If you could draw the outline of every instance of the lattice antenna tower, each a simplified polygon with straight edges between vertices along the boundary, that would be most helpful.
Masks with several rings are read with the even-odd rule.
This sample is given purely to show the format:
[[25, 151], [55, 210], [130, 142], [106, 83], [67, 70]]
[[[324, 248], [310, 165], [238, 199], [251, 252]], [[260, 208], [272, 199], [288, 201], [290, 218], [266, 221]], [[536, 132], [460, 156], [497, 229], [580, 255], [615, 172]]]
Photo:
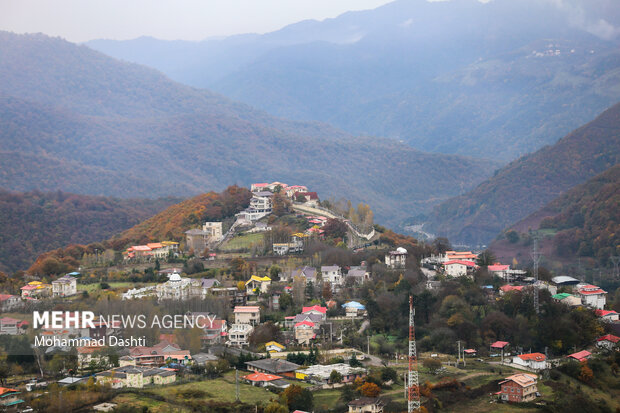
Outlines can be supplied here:
[[415, 335], [415, 331], [414, 318], [415, 312], [413, 304], [413, 298], [411, 295], [409, 298], [410, 305], [409, 328], [409, 350], [408, 385], [408, 389], [407, 393], [408, 403], [408, 413], [417, 412], [420, 408], [420, 392], [419, 388], [418, 365]]
[[533, 273], [535, 281], [534, 286], [535, 286], [533, 294], [534, 308], [536, 313], [539, 314], [539, 288], [538, 284], [539, 276], [539, 264], [541, 257], [542, 253], [538, 250], [538, 243], [539, 239], [538, 234], [535, 234], [533, 240], [533, 248], [531, 252], [531, 257], [533, 261]]

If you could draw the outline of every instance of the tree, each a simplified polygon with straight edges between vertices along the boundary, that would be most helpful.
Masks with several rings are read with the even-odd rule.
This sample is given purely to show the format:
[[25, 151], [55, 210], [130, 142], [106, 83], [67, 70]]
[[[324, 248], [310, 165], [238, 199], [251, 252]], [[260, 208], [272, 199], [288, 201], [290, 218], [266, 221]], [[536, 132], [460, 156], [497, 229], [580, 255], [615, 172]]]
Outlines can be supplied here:
[[322, 297], [326, 300], [330, 300], [332, 297], [332, 290], [331, 285], [329, 282], [325, 282], [323, 283], [322, 292]]
[[352, 367], [358, 367], [362, 366], [362, 363], [358, 360], [357, 359], [355, 354], [353, 354], [350, 359], [349, 361], [349, 365]]
[[482, 251], [478, 256], [476, 260], [477, 265], [486, 267], [495, 263], [496, 259], [494, 255], [489, 249]]
[[517, 231], [513, 230], [510, 230], [506, 232], [506, 237], [509, 242], [513, 244], [517, 243], [519, 240], [519, 235]]
[[381, 371], [381, 378], [384, 382], [392, 380], [392, 381], [396, 381], [398, 376], [396, 370], [390, 367], [383, 367]]
[[304, 410], [308, 411], [312, 409], [314, 405], [313, 394], [307, 389], [302, 389], [300, 385], [293, 384], [285, 389], [282, 393], [282, 397], [286, 400], [289, 410]]
[[342, 375], [342, 374], [335, 370], [331, 370], [333, 371], [330, 374], [329, 381], [332, 383], [341, 383], [343, 378]]
[[269, 275], [271, 279], [275, 281], [275, 280], [279, 279], [279, 276], [282, 271], [282, 269], [277, 265], [272, 265], [269, 270]]
[[434, 373], [438, 371], [441, 367], [441, 362], [437, 359], [432, 358], [428, 358], [423, 361], [423, 366], [428, 369], [431, 373]]
[[261, 344], [266, 343], [270, 341], [280, 341], [281, 337], [281, 333], [279, 328], [273, 322], [269, 321], [255, 327], [249, 337], [249, 342], [252, 346], [257, 347]]
[[381, 390], [381, 389], [377, 384], [369, 382], [366, 382], [361, 386], [359, 390], [362, 395], [366, 397], [376, 397], [380, 394]]
[[276, 401], [272, 401], [264, 408], [264, 413], [288, 413], [289, 409], [285, 406], [281, 404]]
[[276, 193], [272, 198], [272, 205], [273, 203], [272, 212], [274, 216], [280, 217], [288, 213], [289, 209], [289, 202], [281, 193]]
[[437, 237], [433, 242], [433, 246], [435, 250], [436, 250], [438, 254], [445, 254], [445, 252], [452, 249], [450, 242], [447, 238], [443, 237]]
[[335, 238], [344, 238], [348, 232], [348, 228], [346, 224], [342, 221], [338, 219], [332, 218], [328, 218], [323, 228], [326, 237]]

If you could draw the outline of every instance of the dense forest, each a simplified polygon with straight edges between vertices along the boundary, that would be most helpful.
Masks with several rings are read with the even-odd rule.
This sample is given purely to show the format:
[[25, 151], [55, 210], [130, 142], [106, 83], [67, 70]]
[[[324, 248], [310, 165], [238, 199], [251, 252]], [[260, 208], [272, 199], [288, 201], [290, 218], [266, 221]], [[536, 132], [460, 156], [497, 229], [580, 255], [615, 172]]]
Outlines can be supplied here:
[[546, 147], [532, 154], [524, 156], [501, 169], [472, 191], [444, 202], [435, 208], [429, 217], [431, 227], [439, 236], [446, 236], [453, 241], [475, 243], [486, 243], [493, 239], [508, 226], [526, 217], [565, 191], [620, 162], [620, 103], [600, 115], [593, 121], [569, 134], [554, 145]]
[[80, 195], [61, 192], [45, 192], [35, 191], [23, 193], [13, 192], [0, 189], [0, 262], [0, 271], [11, 272], [28, 268], [40, 253], [72, 243], [89, 243], [110, 237], [154, 215], [179, 200], [172, 198], [164, 198], [155, 200], [141, 199], [120, 199], [105, 197]]
[[0, 172], [0, 186], [13, 190], [62, 190], [80, 193], [126, 197], [189, 196], [212, 190], [222, 190], [234, 183], [248, 187], [252, 182], [275, 181], [306, 185], [322, 197], [335, 196], [369, 204], [381, 222], [396, 223], [403, 217], [429, 210], [431, 206], [472, 187], [490, 175], [499, 163], [457, 156], [425, 153], [393, 140], [370, 137], [354, 137], [325, 124], [282, 120], [210, 92], [175, 83], [156, 71], [139, 65], [119, 61], [85, 47], [42, 35], [17, 35], [0, 31], [0, 133], [0, 160], [4, 166]]
[[86, 245], [61, 243], [68, 246], [48, 251], [40, 255], [27, 272], [33, 274], [59, 274], [76, 269], [84, 254], [94, 254], [96, 249], [100, 252], [110, 249], [119, 251], [132, 244], [139, 244], [157, 241], [169, 240], [180, 241], [184, 240], [184, 232], [192, 228], [200, 227], [204, 221], [221, 221], [232, 216], [249, 205], [251, 194], [248, 189], [235, 186], [231, 186], [221, 193], [211, 192], [199, 195], [171, 206], [154, 216], [104, 241], [105, 237], [97, 239], [91, 239], [92, 244]]

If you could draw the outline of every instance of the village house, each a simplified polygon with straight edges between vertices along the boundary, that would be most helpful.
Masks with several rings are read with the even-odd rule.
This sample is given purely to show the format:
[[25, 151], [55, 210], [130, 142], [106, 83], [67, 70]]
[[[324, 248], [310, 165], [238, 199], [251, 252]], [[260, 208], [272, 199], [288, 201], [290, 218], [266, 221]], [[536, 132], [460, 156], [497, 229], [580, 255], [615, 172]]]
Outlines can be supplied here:
[[191, 363], [191, 356], [189, 350], [183, 350], [178, 346], [166, 340], [164, 340], [151, 347], [141, 346], [129, 348], [129, 354], [120, 358], [119, 362], [121, 366], [139, 366], [143, 365], [152, 366], [160, 366], [168, 362], [175, 362], [181, 364], [187, 364]]
[[168, 281], [157, 285], [156, 288], [156, 292], [158, 299], [163, 300], [167, 299], [174, 300], [188, 300], [192, 295], [192, 284], [194, 280], [182, 277], [177, 273], [172, 273], [169, 277]]
[[285, 255], [289, 253], [296, 253], [304, 251], [304, 246], [303, 239], [299, 236], [292, 236], [290, 242], [286, 243], [272, 243], [272, 249], [275, 255]]
[[405, 268], [406, 261], [408, 252], [405, 248], [399, 247], [394, 251], [390, 251], [385, 257], [385, 263], [390, 269], [394, 269]]
[[253, 326], [260, 324], [260, 306], [236, 306], [233, 311], [235, 319], [235, 324], [249, 324]]
[[66, 275], [56, 280], [52, 281], [52, 295], [55, 297], [65, 297], [72, 296], [77, 294], [77, 278], [67, 275]]
[[197, 353], [192, 355], [193, 364], [201, 366], [205, 366], [209, 364], [217, 363], [218, 359], [218, 357], [212, 354], [204, 353]]
[[528, 354], [523, 354], [513, 357], [513, 363], [519, 365], [523, 366], [535, 371], [540, 370], [547, 368], [546, 356], [541, 353], [530, 353]]
[[601, 320], [602, 321], [611, 322], [618, 321], [619, 319], [619, 315], [616, 311], [610, 310], [605, 310], [598, 309], [594, 311], [596, 312], [595, 313]]
[[299, 322], [294, 325], [294, 337], [298, 344], [303, 345], [309, 345], [311, 340], [316, 339], [316, 333], [315, 331], [317, 327], [314, 322], [308, 321], [302, 321], [304, 322]]
[[250, 279], [245, 283], [246, 293], [249, 295], [253, 295], [267, 293], [268, 289], [271, 284], [271, 280], [268, 276], [261, 277], [255, 276], [257, 275], [252, 275]]
[[301, 322], [308, 321], [314, 323], [317, 329], [324, 320], [322, 316], [323, 315], [311, 313], [306, 314], [298, 314], [294, 316], [289, 316], [285, 317], [285, 321], [284, 326], [287, 328], [294, 328], [294, 325]]
[[280, 275], [282, 281], [292, 281], [297, 277], [301, 277], [307, 282], [311, 282], [316, 285], [316, 280], [317, 270], [313, 267], [305, 266], [303, 267], [299, 267], [293, 270], [288, 273], [285, 272]]
[[327, 320], [326, 319], [327, 308], [319, 305], [313, 305], [315, 306], [303, 307], [302, 308], [302, 313], [305, 314], [315, 314], [320, 315], [323, 321]]
[[365, 306], [360, 303], [356, 301], [351, 301], [342, 305], [343, 308], [345, 308], [345, 312], [347, 317], [361, 317], [366, 316], [367, 312]]
[[109, 368], [109, 357], [100, 353], [104, 349], [99, 346], [82, 346], [82, 347], [76, 347], [78, 364], [78, 369], [83, 370], [87, 369], [91, 364], [91, 362], [95, 363], [100, 366], [104, 365]]
[[474, 261], [477, 259], [477, 255], [470, 251], [446, 251], [442, 259], [443, 262], [454, 260], [461, 260]]
[[503, 296], [508, 293], [513, 292], [519, 292], [523, 291], [524, 287], [524, 286], [504, 285], [499, 288], [499, 292], [500, 296]]
[[361, 285], [370, 278], [370, 274], [365, 266], [351, 266], [345, 278], [345, 283], [350, 283], [356, 285]]
[[286, 350], [286, 347], [283, 345], [274, 341], [270, 341], [265, 344], [265, 350], [270, 353], [272, 353], [281, 352]]
[[29, 323], [26, 321], [16, 319], [8, 317], [0, 318], [0, 335], [19, 335], [25, 333]]
[[[20, 391], [10, 388], [0, 387], [0, 406], [3, 411], [10, 411], [9, 409], [17, 409], [21, 403], [25, 402], [18, 396], [22, 393]], [[18, 411], [14, 410], [12, 411]]]
[[349, 408], [348, 413], [382, 413], [386, 403], [379, 398], [362, 397], [351, 401], [347, 404]]
[[229, 329], [227, 335], [228, 340], [226, 343], [228, 346], [239, 347], [247, 346], [249, 343], [249, 337], [253, 330], [253, 326], [250, 324], [232, 324]]
[[284, 389], [290, 386], [290, 383], [284, 380], [283, 381], [283, 377], [277, 375], [262, 373], [253, 373], [242, 378], [248, 382], [248, 383], [254, 386], [261, 387], [274, 387]]
[[474, 262], [470, 261], [462, 260], [451, 260], [443, 263], [444, 271], [447, 276], [454, 277], [459, 277], [466, 276], [472, 274], [476, 266]]
[[201, 256], [205, 249], [207, 248], [209, 236], [209, 233], [203, 230], [198, 228], [194, 228], [184, 232], [186, 236], [185, 249], [187, 251], [193, 251], [196, 256]]
[[620, 342], [620, 337], [610, 334], [608, 334], [597, 338], [597, 341], [596, 346], [600, 348], [604, 348], [610, 350], [611, 350], [617, 347], [619, 342]]
[[495, 263], [495, 264], [487, 266], [488, 273], [492, 276], [497, 276], [503, 279], [508, 280], [509, 280], [508, 270], [509, 271], [511, 266], [507, 265], [503, 265], [498, 263]]
[[293, 378], [295, 377], [295, 371], [299, 369], [301, 366], [285, 360], [269, 358], [270, 359], [264, 359], [245, 362], [248, 371], [278, 375]]
[[560, 293], [552, 296], [552, 300], [553, 299], [563, 304], [571, 307], [580, 306], [582, 305], [581, 299], [572, 295], [568, 293]]
[[137, 289], [135, 288], [130, 289], [124, 293], [123, 292], [122, 299], [124, 300], [139, 299], [143, 298], [156, 296], [157, 294], [156, 286], [148, 286]]
[[0, 311], [4, 312], [8, 312], [20, 306], [22, 302], [21, 301], [20, 297], [14, 295], [6, 294], [0, 294]]
[[200, 315], [208, 315], [207, 317], [197, 320], [197, 325], [203, 329], [204, 333], [202, 337], [202, 341], [203, 345], [212, 345], [224, 343], [226, 337], [228, 334], [227, 320], [219, 319], [213, 314], [205, 313], [191, 313], [195, 316]]
[[591, 353], [587, 350], [583, 350], [578, 352], [571, 354], [565, 357], [580, 362], [581, 362], [585, 361], [591, 357]]
[[249, 207], [245, 210], [237, 214], [236, 213], [237, 220], [251, 222], [256, 221], [272, 213], [273, 207], [273, 193], [268, 191], [259, 191], [252, 194]]
[[128, 387], [131, 388], [142, 388], [149, 385], [166, 385], [176, 382], [176, 373], [173, 369], [169, 369], [126, 365], [101, 372], [96, 374], [97, 382], [104, 384], [109, 383], [111, 387], [116, 389]]
[[321, 266], [321, 273], [323, 282], [329, 282], [333, 286], [337, 286], [342, 285], [344, 281], [341, 268], [335, 265], [333, 266]]
[[50, 284], [46, 284], [39, 281], [32, 281], [25, 286], [21, 288], [21, 297], [24, 299], [37, 299], [46, 298], [50, 296], [52, 292], [52, 287]]
[[607, 292], [603, 290], [599, 287], [594, 285], [589, 285], [581, 284], [577, 286], [577, 295], [581, 298], [582, 304], [597, 309], [603, 309], [605, 305], [606, 301], [606, 296]]
[[295, 195], [298, 193], [303, 193], [308, 192], [308, 188], [306, 186], [300, 185], [294, 185], [287, 187], [285, 191], [284, 192], [287, 197], [292, 199], [295, 200]]
[[353, 383], [356, 378], [364, 378], [367, 373], [367, 369], [362, 367], [352, 367], [348, 364], [342, 363], [335, 363], [337, 364], [323, 365], [312, 365], [307, 368], [298, 370], [295, 373], [295, 378], [302, 380], [311, 380], [314, 382], [321, 384], [331, 384], [330, 377], [332, 371], [336, 371], [342, 375], [342, 383]]
[[207, 238], [209, 242], [214, 241], [219, 241], [223, 238], [223, 233], [222, 222], [204, 222], [202, 229], [206, 234]]
[[536, 398], [537, 388], [537, 376], [533, 374], [524, 373], [520, 373], [509, 376], [505, 380], [500, 382], [501, 389], [499, 393], [501, 400], [512, 402], [528, 402], [533, 400]]

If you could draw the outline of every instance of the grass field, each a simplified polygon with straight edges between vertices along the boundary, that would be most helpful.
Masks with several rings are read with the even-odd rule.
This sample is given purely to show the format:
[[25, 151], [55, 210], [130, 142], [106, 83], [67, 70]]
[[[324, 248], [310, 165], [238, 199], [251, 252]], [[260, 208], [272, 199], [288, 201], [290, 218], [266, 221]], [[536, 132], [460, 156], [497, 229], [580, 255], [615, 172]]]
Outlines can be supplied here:
[[239, 236], [234, 237], [219, 248], [220, 250], [224, 251], [228, 251], [244, 249], [249, 249], [254, 243], [262, 242], [263, 238], [263, 233], [256, 233], [254, 234], [247, 234]]
[[111, 402], [124, 407], [129, 407], [137, 411], [141, 411], [143, 407], [148, 407], [150, 413], [160, 413], [177, 412], [182, 413], [192, 411], [189, 409], [185, 409], [177, 404], [174, 404], [155, 400], [148, 397], [131, 393], [126, 393], [116, 396]]
[[[101, 291], [100, 287], [100, 283], [94, 283], [90, 284], [77, 284], [77, 290], [81, 292], [82, 291], [86, 291], [90, 294], [97, 291]], [[131, 282], [108, 282], [110, 289], [118, 289], [133, 288], [135, 284]], [[143, 286], [156, 285], [156, 283], [141, 283]]]

